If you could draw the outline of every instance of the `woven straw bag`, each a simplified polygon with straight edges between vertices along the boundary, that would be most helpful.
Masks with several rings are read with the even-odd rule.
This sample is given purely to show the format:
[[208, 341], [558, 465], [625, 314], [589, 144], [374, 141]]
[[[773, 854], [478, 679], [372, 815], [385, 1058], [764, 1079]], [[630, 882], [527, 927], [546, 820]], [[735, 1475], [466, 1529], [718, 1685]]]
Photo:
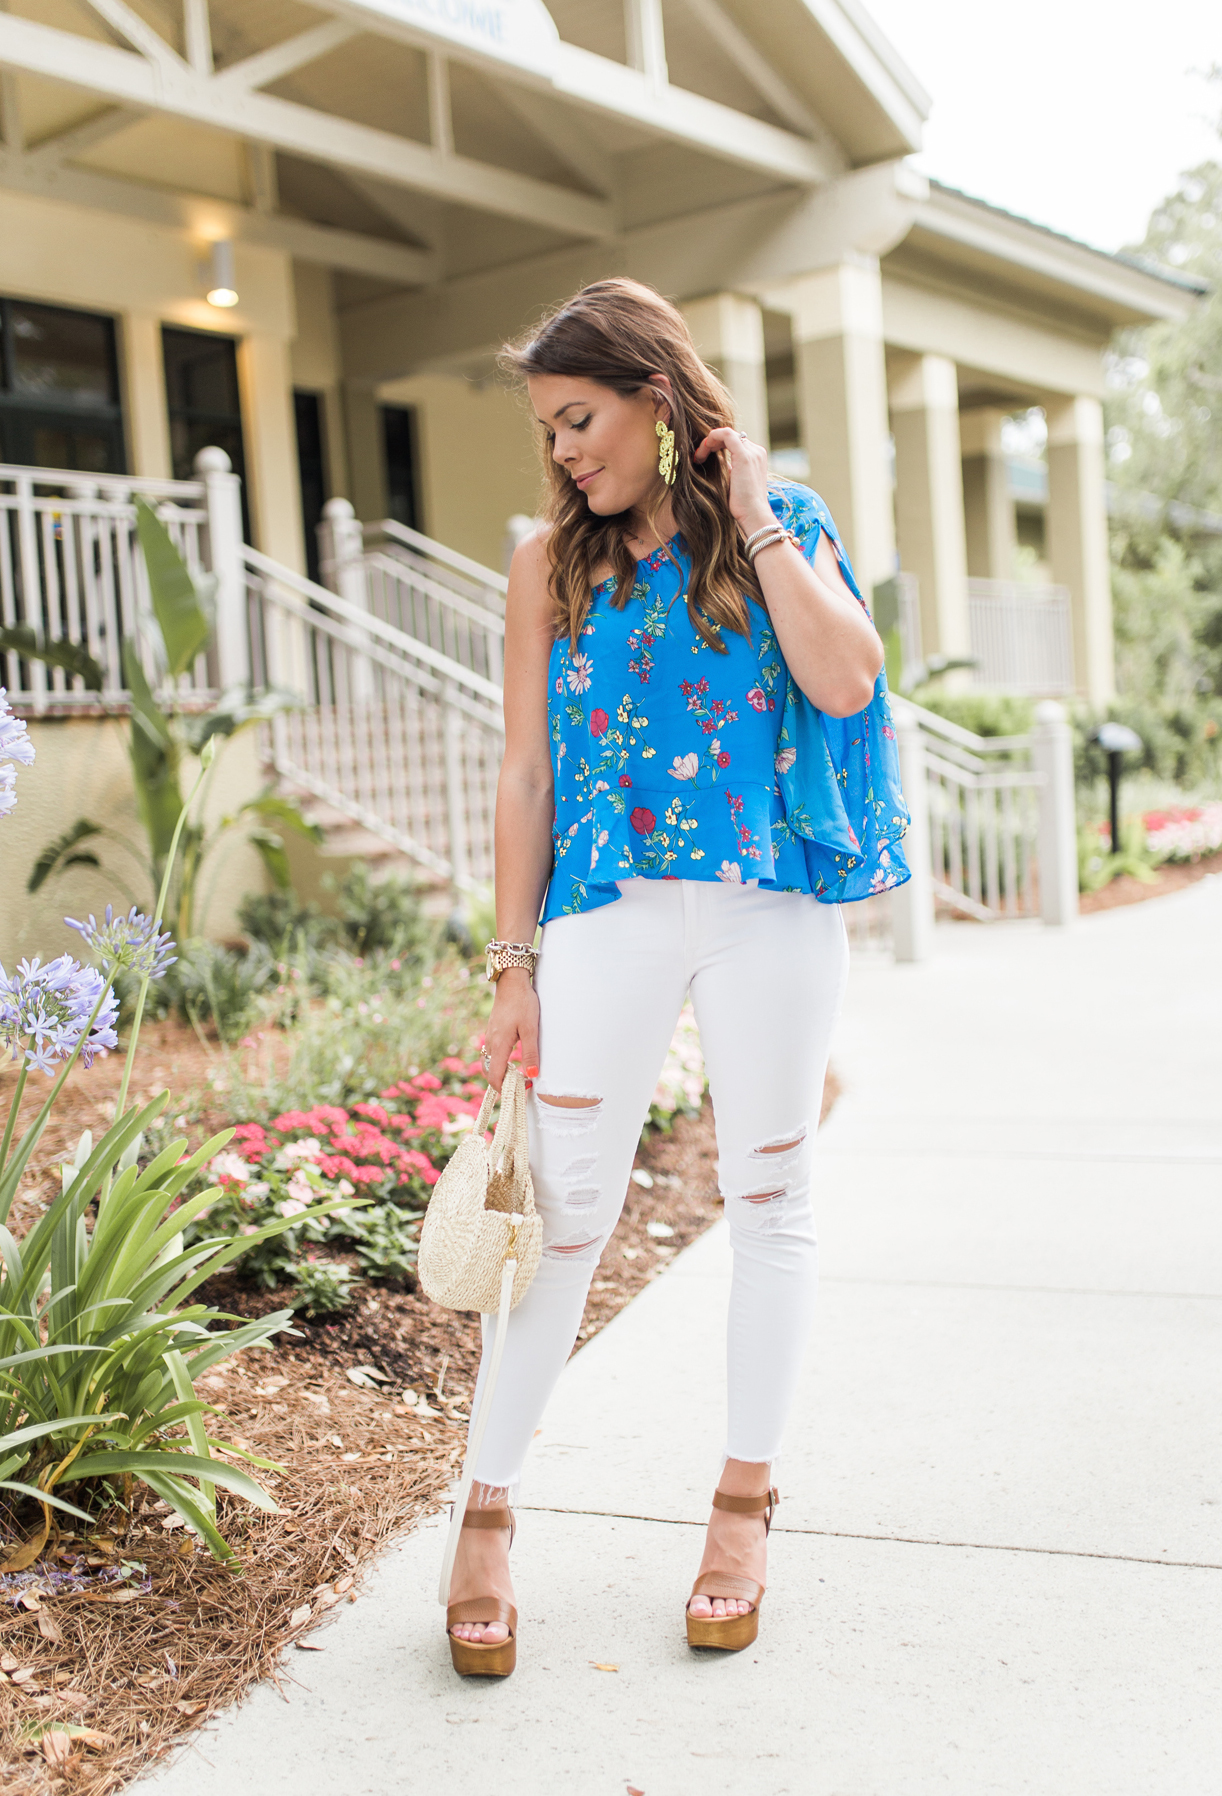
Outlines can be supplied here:
[[488, 1089], [472, 1131], [459, 1144], [432, 1192], [424, 1220], [418, 1254], [418, 1273], [426, 1295], [447, 1308], [495, 1313], [500, 1309], [504, 1265], [511, 1257], [516, 1263], [510, 1307], [516, 1306], [536, 1273], [541, 1253], [542, 1221], [536, 1210], [528, 1159], [524, 1090], [521, 1072], [513, 1065], [506, 1072], [498, 1123], [492, 1144], [486, 1144], [485, 1135], [496, 1092]]
[[497, 1315], [496, 1330], [477, 1409], [472, 1416], [462, 1474], [452, 1508], [451, 1524], [441, 1571], [439, 1601], [448, 1605], [450, 1583], [462, 1522], [500, 1368], [510, 1310], [520, 1301], [536, 1272], [541, 1255], [542, 1221], [536, 1210], [528, 1158], [524, 1086], [520, 1070], [510, 1066], [505, 1075], [497, 1128], [490, 1146], [484, 1139], [496, 1092], [488, 1089], [472, 1131], [456, 1150], [431, 1195], [423, 1226], [417, 1262], [421, 1286], [432, 1300], [447, 1307]]

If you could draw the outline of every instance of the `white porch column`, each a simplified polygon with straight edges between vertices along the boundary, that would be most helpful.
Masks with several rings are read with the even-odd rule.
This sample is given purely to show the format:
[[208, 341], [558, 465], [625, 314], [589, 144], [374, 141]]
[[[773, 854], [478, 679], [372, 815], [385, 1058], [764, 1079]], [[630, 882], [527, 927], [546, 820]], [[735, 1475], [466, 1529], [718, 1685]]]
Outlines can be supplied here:
[[147, 314], [130, 312], [123, 315], [123, 379], [130, 451], [134, 473], [147, 478], [170, 478], [173, 472], [165, 385], [160, 320]]
[[770, 443], [765, 370], [765, 349], [761, 307], [757, 300], [730, 293], [723, 293], [685, 302], [681, 308], [701, 357], [713, 367], [733, 398], [737, 425], [754, 441], [768, 447]]
[[1001, 434], [1005, 413], [995, 408], [981, 407], [960, 413], [960, 425], [968, 577], [1007, 580], [1015, 578], [1015, 552], [1017, 544], [1015, 506], [1010, 494]]
[[868, 596], [873, 585], [895, 572], [895, 538], [890, 463], [880, 270], [876, 259], [862, 256], [801, 278], [769, 300], [792, 311], [798, 407], [802, 441], [810, 457], [810, 483], [825, 500], [845, 541], [861, 587]]
[[1076, 687], [1095, 705], [1104, 704], [1114, 693], [1114, 655], [1109, 556], [1104, 483], [1104, 430], [1101, 404], [1092, 397], [1080, 396], [1047, 405], [1049, 486], [1048, 555], [1054, 581], [1070, 591]]
[[273, 559], [301, 574], [305, 571], [301, 501], [292, 395], [292, 377], [288, 344], [280, 338], [255, 332], [243, 339], [238, 352], [248, 481], [258, 548]]
[[908, 356], [893, 365], [890, 401], [896, 460], [895, 514], [901, 567], [918, 578], [923, 651], [966, 655], [970, 650], [964, 510], [956, 365], [948, 358], [934, 354]]

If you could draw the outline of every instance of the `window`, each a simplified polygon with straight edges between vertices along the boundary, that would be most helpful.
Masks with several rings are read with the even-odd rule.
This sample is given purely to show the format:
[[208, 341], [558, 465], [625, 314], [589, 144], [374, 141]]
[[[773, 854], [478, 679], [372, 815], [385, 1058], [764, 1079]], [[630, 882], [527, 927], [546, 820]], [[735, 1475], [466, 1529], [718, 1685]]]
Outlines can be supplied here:
[[249, 541], [249, 516], [235, 339], [219, 334], [166, 326], [162, 332], [164, 367], [174, 478], [186, 480], [194, 478], [194, 457], [205, 446], [218, 446], [228, 454], [234, 472], [241, 477], [244, 532]]
[[106, 316], [18, 300], [0, 299], [0, 459], [8, 463], [102, 474], [126, 471], [114, 321]]
[[417, 493], [416, 421], [414, 407], [382, 406], [381, 411], [388, 500], [388, 514], [392, 519], [413, 529], [420, 529], [420, 510]]
[[310, 580], [320, 581], [318, 530], [327, 493], [321, 396], [316, 393], [295, 389], [293, 393], [299, 475], [307, 570]]

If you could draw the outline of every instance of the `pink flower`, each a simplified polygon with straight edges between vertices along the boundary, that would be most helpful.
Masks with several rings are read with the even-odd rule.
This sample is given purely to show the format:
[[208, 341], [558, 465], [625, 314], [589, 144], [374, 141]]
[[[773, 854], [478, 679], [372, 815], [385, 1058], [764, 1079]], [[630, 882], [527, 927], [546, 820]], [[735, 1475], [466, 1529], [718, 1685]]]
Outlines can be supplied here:
[[729, 766], [732, 758], [728, 752], [723, 752], [718, 754], [716, 758], [718, 766], [723, 768]]
[[758, 712], [762, 712], [766, 709], [767, 703], [766, 695], [760, 687], [756, 686], [746, 693], [746, 701]]
[[723, 860], [717, 874], [717, 878], [725, 883], [742, 883], [741, 866], [737, 863], [731, 863]]
[[591, 713], [590, 722], [591, 733], [599, 739], [605, 732], [609, 725], [609, 716], [602, 708], [597, 708]]
[[699, 758], [695, 752], [689, 752], [685, 757], [674, 757], [672, 765], [668, 770], [670, 776], [681, 782], [696, 780], [699, 770]]
[[796, 749], [789, 747], [778, 751], [775, 757], [775, 769], [778, 774], [785, 774], [794, 764], [798, 755]]
[[287, 1218], [302, 1213], [308, 1208], [307, 1201], [297, 1198], [287, 1198], [278, 1205], [279, 1214]]
[[895, 740], [895, 731], [890, 725], [884, 724], [882, 727], [882, 733], [885, 738]]

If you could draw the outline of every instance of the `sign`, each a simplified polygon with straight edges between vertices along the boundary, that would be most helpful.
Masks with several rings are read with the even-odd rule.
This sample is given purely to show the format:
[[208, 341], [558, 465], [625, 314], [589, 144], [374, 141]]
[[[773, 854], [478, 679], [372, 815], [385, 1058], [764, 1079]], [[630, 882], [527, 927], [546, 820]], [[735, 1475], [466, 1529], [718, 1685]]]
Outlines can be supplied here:
[[555, 66], [559, 32], [541, 0], [329, 0], [329, 9], [371, 30], [385, 30], [387, 25], [400, 27], [395, 33], [430, 48], [445, 49], [521, 68], [550, 79]]

